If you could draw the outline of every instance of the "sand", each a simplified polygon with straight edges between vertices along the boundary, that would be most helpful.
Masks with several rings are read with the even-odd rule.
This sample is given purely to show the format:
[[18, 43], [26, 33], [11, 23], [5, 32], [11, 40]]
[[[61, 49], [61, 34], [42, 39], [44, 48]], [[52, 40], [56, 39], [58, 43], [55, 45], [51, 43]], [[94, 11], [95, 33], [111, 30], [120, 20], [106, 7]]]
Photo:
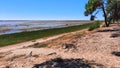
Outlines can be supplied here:
[[[114, 24], [109, 27], [104, 27], [97, 29], [93, 31], [87, 31], [87, 29], [82, 30], [74, 32], [67, 33], [50, 37], [35, 40], [21, 43], [8, 46], [2, 47], [0, 49], [0, 68], [4, 68], [7, 66], [9, 66], [11, 68], [30, 68], [34, 67], [35, 64], [40, 64], [55, 58], [71, 59], [83, 59], [88, 61], [92, 61], [95, 63], [94, 68], [120, 68], [120, 31], [120, 26]], [[46, 44], [47, 46], [45, 47], [39, 47], [43, 42], [45, 46]], [[47, 64], [43, 67], [46, 68], [48, 67], [45, 67]], [[75, 67], [78, 68], [80, 67]]]

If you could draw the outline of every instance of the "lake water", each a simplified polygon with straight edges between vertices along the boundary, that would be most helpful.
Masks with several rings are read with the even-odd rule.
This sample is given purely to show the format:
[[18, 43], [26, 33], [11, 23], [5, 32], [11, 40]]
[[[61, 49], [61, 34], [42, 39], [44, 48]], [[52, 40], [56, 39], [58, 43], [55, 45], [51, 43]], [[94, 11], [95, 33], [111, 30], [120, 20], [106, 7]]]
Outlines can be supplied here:
[[42, 29], [44, 29], [59, 28], [71, 26], [80, 25], [88, 23], [90, 23], [90, 21], [77, 21], [79, 20], [75, 21], [77, 20], [73, 21], [54, 21], [56, 20], [52, 21], [28, 21], [30, 20], [24, 21], [22, 21], [18, 20], [20, 21], [15, 20], [17, 21], [13, 20], [8, 20], [10, 21], [6, 20], [8, 21], [0, 21], [0, 35], [7, 34], [15, 33], [27, 31], [44, 30]]

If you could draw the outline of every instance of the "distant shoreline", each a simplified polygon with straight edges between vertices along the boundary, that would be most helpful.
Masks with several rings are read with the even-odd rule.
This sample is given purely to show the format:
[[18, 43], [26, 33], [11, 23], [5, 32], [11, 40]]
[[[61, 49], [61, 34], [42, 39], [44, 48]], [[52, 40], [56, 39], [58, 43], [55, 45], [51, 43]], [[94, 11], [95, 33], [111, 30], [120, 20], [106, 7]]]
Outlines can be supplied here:
[[0, 24], [0, 35], [7, 34], [9, 34], [21, 32], [28, 31], [41, 30], [55, 28], [61, 28], [65, 27], [76, 26], [86, 24], [94, 21], [82, 20], [0, 20], [1, 21]]
[[11, 34], [1, 35], [0, 38], [0, 43], [1, 41], [0, 46], [1, 48], [1, 46], [5, 46], [9, 45], [23, 42], [37, 39], [41, 38], [46, 37], [52, 36], [65, 33], [71, 32], [84, 29], [87, 28], [93, 24], [94, 23], [90, 23], [81, 25], [78, 26], [74, 26], [61, 28], [57, 28], [42, 30], [35, 31], [25, 32]]
[[[0, 22], [18, 22], [31, 21], [39, 21], [43, 22], [41, 21], [46, 22], [50, 22], [48, 21], [53, 22], [82, 22], [80, 21], [87, 22], [93, 22], [89, 20], [0, 20]], [[100, 20], [98, 21], [102, 21], [104, 20]]]

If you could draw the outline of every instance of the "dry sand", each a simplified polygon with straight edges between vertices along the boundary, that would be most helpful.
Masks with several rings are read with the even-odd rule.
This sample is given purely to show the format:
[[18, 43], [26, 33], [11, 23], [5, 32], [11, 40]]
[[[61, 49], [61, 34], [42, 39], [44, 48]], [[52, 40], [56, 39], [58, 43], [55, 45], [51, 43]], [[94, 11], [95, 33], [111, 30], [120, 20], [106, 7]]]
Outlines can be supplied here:
[[[49, 61], [52, 59], [60, 57], [64, 59], [82, 59], [92, 62], [90, 61], [94, 62], [94, 68], [120, 68], [120, 26], [116, 25], [111, 25], [110, 27], [106, 28], [101, 28], [91, 32], [87, 31], [87, 29], [82, 30], [74, 32], [68, 33], [63, 34], [47, 38], [40, 39], [26, 42], [18, 44], [8, 46], [0, 48], [0, 68], [6, 68], [6, 66], [10, 68], [31, 68], [36, 64], [40, 64], [44, 62]], [[48, 45], [45, 47], [40, 48], [39, 45]], [[82, 68], [88, 68], [86, 67], [81, 67]], [[44, 68], [48, 68], [46, 67], [44, 66]], [[80, 67], [76, 67], [76, 68], [80, 68]], [[68, 67], [71, 68], [73, 67]], [[41, 66], [40, 68], [42, 68]], [[42, 44], [43, 43], [45, 44]]]

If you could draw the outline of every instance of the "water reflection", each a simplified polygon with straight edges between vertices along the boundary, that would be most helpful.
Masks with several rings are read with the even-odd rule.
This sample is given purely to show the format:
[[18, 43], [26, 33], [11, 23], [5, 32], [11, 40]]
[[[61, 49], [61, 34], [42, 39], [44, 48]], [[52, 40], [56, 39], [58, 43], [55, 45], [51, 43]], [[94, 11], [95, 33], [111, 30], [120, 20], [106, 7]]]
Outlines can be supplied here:
[[40, 30], [53, 28], [57, 28], [69, 26], [76, 25], [80, 25], [84, 23], [88, 23], [89, 22], [85, 22], [75, 21], [77, 22], [69, 21], [65, 21], [67, 22], [61, 21], [17, 21], [19, 22], [15, 21], [10, 22], [12, 21], [8, 22], [10, 21], [5, 22], [7, 21], [2, 21], [4, 22], [0, 22], [0, 35], [7, 34], [16, 33], [26, 31]]

